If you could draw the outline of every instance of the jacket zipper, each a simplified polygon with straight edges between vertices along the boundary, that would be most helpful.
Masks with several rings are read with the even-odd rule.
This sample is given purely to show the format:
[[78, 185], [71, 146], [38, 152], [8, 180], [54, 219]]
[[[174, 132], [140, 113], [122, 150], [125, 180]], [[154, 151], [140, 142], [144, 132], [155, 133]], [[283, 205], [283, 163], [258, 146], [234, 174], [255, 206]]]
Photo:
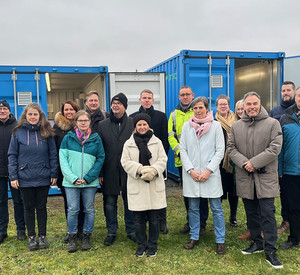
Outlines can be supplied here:
[[82, 145], [82, 166], [81, 175], [81, 179], [83, 179], [83, 167], [84, 153], [84, 145]]

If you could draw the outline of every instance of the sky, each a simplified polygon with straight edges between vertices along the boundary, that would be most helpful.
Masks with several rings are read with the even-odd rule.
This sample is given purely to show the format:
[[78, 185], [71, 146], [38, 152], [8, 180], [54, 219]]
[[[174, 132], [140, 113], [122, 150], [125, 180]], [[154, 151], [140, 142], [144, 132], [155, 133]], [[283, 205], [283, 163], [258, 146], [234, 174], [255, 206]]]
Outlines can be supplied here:
[[149, 1], [139, 0], [34, 0], [0, 0], [0, 65], [91, 66], [108, 66], [110, 72], [133, 71], [143, 71], [177, 54], [183, 49], [198, 50], [274, 52], [285, 52], [287, 56], [300, 55], [300, 22], [299, 18], [300, 0], [186, 0], [153, 0]]

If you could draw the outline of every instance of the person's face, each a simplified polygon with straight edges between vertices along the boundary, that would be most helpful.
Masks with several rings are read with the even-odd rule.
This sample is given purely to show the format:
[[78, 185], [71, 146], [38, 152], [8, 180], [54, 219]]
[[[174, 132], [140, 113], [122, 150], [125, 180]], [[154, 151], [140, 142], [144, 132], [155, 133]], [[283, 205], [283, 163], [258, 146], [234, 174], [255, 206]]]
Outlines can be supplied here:
[[300, 108], [300, 90], [299, 88], [296, 92], [295, 98], [295, 102], [299, 110]]
[[33, 125], [38, 124], [40, 118], [40, 114], [39, 114], [38, 110], [31, 108], [27, 111], [26, 118], [26, 119], [28, 123]]
[[237, 104], [236, 108], [236, 112], [239, 118], [241, 118], [243, 114], [244, 110], [243, 104], [242, 103], [238, 103], [240, 104]]
[[76, 125], [80, 132], [83, 133], [87, 131], [89, 129], [90, 125], [90, 121], [88, 117], [86, 116], [88, 115], [80, 115], [77, 120], [76, 123]]
[[282, 85], [281, 92], [282, 100], [285, 101], [289, 101], [293, 99], [295, 95], [295, 93], [293, 89], [293, 86], [290, 84], [286, 84], [288, 85]]
[[247, 97], [244, 102], [244, 108], [249, 117], [255, 117], [259, 114], [261, 106], [260, 102], [257, 96], [253, 95], [251, 95]]
[[225, 99], [219, 99], [218, 101], [217, 110], [220, 114], [222, 116], [226, 117], [228, 115], [229, 109], [229, 105], [227, 100]]
[[94, 94], [91, 95], [87, 98], [86, 105], [91, 112], [93, 112], [97, 110], [99, 108], [100, 104], [98, 96]]
[[10, 111], [7, 107], [0, 107], [0, 121], [5, 122], [9, 119]]
[[194, 97], [194, 94], [191, 89], [187, 88], [182, 88], [179, 92], [179, 99], [183, 105], [189, 105], [192, 101]]
[[72, 105], [68, 104], [65, 104], [64, 107], [64, 116], [69, 120], [74, 120], [76, 113], [77, 112], [73, 109]]
[[124, 115], [125, 111], [126, 110], [124, 106], [121, 102], [117, 100], [113, 100], [112, 105], [111, 103], [111, 108], [113, 113], [115, 117], [120, 118]]
[[150, 108], [154, 102], [154, 99], [151, 93], [143, 92], [139, 100], [142, 106], [145, 110]]
[[145, 120], [141, 120], [137, 122], [136, 127], [136, 131], [140, 134], [145, 134], [150, 128], [148, 124]]
[[206, 108], [203, 102], [198, 102], [193, 108], [194, 114], [197, 119], [202, 119], [206, 117], [207, 113], [208, 110]]

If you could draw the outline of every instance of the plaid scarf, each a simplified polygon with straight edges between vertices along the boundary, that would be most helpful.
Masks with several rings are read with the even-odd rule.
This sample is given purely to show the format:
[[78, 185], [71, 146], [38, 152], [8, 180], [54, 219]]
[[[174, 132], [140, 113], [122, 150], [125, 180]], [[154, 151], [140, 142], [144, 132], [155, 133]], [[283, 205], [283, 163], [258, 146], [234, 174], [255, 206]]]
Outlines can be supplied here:
[[91, 134], [91, 129], [89, 128], [86, 132], [82, 134], [78, 128], [75, 129], [76, 135], [78, 139], [81, 143], [83, 145], [90, 136]]

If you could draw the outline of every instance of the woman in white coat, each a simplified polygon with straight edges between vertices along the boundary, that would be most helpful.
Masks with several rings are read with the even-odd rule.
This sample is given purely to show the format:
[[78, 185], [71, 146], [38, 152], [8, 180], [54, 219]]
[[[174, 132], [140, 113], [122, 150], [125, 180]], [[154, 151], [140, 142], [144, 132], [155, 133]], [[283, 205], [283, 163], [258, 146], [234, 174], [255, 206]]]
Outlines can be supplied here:
[[[125, 142], [121, 159], [121, 164], [128, 175], [127, 190], [128, 206], [129, 210], [134, 211], [136, 234], [138, 246], [135, 256], [142, 257], [148, 248], [147, 257], [155, 257], [157, 253], [157, 242], [159, 235], [159, 221], [158, 210], [167, 207], [166, 198], [164, 177], [163, 172], [166, 168], [167, 158], [162, 143], [153, 133], [149, 126], [152, 119], [146, 114], [141, 113], [134, 117], [135, 130], [129, 139]], [[149, 239], [147, 243], [146, 226], [147, 219], [149, 222]]]
[[204, 97], [198, 97], [193, 102], [192, 107], [195, 115], [188, 120], [183, 126], [180, 144], [180, 153], [183, 166], [183, 196], [189, 197], [189, 208], [188, 212], [190, 227], [190, 239], [188, 243], [184, 245], [184, 249], [193, 249], [195, 245], [199, 242], [200, 221], [199, 210], [200, 197], [209, 199], [210, 206], [213, 214], [214, 228], [216, 239], [218, 254], [225, 254], [226, 250], [225, 245], [225, 229], [224, 214], [221, 202], [221, 197], [223, 193], [220, 173], [219, 169], [219, 165], [224, 155], [225, 146], [223, 132], [220, 123], [214, 120], [212, 111], [208, 112], [208, 100]]

